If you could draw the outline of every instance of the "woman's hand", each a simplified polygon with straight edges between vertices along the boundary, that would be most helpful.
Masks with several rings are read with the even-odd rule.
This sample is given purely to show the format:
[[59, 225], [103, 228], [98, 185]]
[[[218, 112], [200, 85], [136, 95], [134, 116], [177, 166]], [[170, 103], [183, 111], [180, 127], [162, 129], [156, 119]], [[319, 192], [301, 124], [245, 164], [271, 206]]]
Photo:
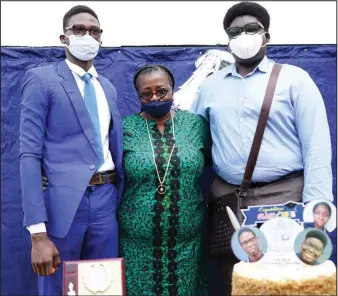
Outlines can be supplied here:
[[47, 188], [49, 185], [47, 177], [42, 176], [42, 185], [43, 191], [47, 190]]

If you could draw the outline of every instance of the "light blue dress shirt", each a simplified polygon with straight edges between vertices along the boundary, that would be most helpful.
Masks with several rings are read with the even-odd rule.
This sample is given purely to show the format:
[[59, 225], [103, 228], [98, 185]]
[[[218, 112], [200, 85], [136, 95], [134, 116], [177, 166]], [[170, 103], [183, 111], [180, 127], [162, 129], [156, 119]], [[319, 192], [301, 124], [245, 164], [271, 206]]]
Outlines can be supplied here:
[[[284, 64], [279, 77], [260, 151], [253, 176], [253, 182], [271, 182], [289, 173], [304, 169], [304, 180], [303, 201], [305, 202], [317, 199], [333, 200], [332, 188], [331, 149], [330, 135], [326, 112], [322, 97], [316, 85], [307, 72], [296, 66]], [[268, 81], [274, 62], [265, 57], [253, 71], [244, 77], [238, 73], [234, 64], [230, 65], [210, 76], [204, 81], [199, 91], [199, 95], [193, 104], [191, 111], [203, 117], [209, 121], [213, 143], [212, 152], [214, 168], [218, 176], [229, 183], [237, 185], [241, 184], [257, 124]]]

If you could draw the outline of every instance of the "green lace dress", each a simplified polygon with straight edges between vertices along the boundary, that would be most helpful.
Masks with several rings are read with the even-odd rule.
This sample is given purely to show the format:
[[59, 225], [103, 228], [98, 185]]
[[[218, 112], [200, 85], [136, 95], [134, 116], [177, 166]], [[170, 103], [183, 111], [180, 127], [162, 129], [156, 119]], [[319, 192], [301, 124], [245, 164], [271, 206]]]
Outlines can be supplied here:
[[[174, 119], [176, 142], [165, 182], [166, 191], [163, 196], [156, 191], [159, 184], [155, 168], [145, 120], [139, 115], [135, 115], [124, 118], [123, 122], [124, 138], [124, 155], [125, 187], [124, 194], [119, 207], [118, 216], [120, 230], [120, 255], [125, 259], [127, 296], [154, 295], [164, 295], [201, 296], [208, 295], [205, 268], [205, 261], [201, 253], [202, 235], [202, 225], [204, 216], [203, 205], [203, 198], [199, 185], [199, 178], [203, 171], [204, 165], [204, 152], [209, 139], [209, 127], [203, 119], [186, 111], [177, 110]], [[163, 178], [173, 143], [172, 123], [169, 119], [162, 135], [154, 121], [148, 121], [150, 133], [154, 149], [160, 177]]]

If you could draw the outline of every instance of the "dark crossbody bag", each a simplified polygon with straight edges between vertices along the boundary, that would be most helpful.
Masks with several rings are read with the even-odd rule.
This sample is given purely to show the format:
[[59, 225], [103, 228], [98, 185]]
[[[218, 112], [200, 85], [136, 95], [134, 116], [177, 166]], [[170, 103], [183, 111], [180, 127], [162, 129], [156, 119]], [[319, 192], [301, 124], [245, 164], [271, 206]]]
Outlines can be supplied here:
[[274, 64], [268, 83], [258, 122], [253, 141], [241, 186], [233, 192], [227, 194], [210, 200], [208, 206], [208, 236], [209, 254], [216, 257], [224, 255], [231, 252], [231, 240], [234, 230], [226, 210], [227, 206], [231, 208], [240, 223], [242, 223], [243, 217], [240, 210], [242, 207], [242, 201], [246, 194], [250, 186], [253, 173], [257, 160], [264, 132], [271, 107], [277, 81], [282, 65], [278, 64]]

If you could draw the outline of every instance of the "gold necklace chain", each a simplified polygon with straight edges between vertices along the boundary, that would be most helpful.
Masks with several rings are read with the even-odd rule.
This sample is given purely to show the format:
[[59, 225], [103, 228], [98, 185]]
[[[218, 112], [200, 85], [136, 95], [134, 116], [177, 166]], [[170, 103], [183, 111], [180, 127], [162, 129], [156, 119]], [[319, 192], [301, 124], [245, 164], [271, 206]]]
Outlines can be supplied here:
[[[145, 116], [146, 123], [149, 140], [152, 151], [152, 154], [155, 167], [158, 179], [160, 184], [157, 188], [158, 193], [162, 195], [166, 192], [166, 188], [164, 184], [168, 170], [172, 156], [176, 143], [174, 143], [172, 148], [171, 150], [170, 157], [169, 157], [163, 180], [161, 180], [156, 162], [154, 150], [150, 134], [147, 117]], [[173, 134], [174, 142], [175, 140], [175, 132], [173, 116], [171, 111], [170, 111], [172, 123]]]

